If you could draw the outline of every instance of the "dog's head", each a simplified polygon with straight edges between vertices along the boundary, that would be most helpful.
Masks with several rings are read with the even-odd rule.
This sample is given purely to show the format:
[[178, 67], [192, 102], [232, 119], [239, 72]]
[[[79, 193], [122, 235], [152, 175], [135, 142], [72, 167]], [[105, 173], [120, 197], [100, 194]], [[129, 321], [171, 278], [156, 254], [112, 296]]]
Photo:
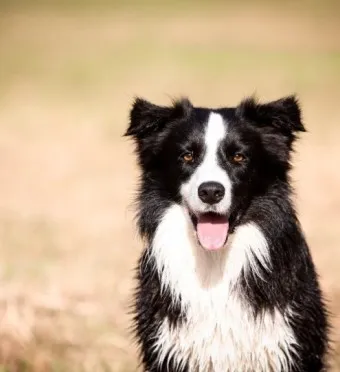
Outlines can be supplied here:
[[287, 173], [290, 167], [290, 156], [292, 145], [298, 131], [304, 131], [301, 119], [300, 110], [296, 99], [292, 96], [264, 104], [257, 103], [253, 98], [247, 99], [234, 108], [222, 108], [218, 109], [196, 108], [186, 99], [181, 100], [168, 107], [158, 106], [139, 98], [135, 100], [130, 115], [130, 126], [125, 134], [135, 139], [139, 164], [142, 170], [142, 179], [140, 203], [142, 221], [141, 233], [148, 234], [152, 229], [152, 220], [161, 217], [162, 210], [173, 203], [182, 204], [190, 217], [200, 245], [209, 250], [221, 249], [225, 244], [229, 232], [235, 227], [247, 209], [253, 198], [260, 197], [277, 183], [287, 182]]

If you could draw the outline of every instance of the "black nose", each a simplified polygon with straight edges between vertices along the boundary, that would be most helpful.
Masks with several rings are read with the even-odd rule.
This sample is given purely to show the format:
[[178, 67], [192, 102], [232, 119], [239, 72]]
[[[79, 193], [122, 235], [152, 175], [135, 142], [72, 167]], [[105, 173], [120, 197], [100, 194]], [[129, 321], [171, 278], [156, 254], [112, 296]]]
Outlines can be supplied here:
[[223, 185], [217, 182], [211, 182], [213, 181], [209, 182], [205, 182], [200, 185], [198, 189], [198, 195], [201, 200], [205, 203], [210, 204], [215, 204], [222, 200], [225, 194], [225, 189]]

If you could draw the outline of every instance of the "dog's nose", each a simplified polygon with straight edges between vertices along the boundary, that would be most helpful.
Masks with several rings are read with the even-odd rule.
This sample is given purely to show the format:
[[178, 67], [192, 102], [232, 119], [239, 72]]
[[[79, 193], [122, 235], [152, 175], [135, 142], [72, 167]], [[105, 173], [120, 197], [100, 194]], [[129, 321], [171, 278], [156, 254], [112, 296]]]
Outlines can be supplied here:
[[215, 204], [222, 200], [225, 194], [225, 189], [223, 185], [217, 182], [209, 181], [211, 182], [205, 182], [200, 185], [198, 189], [198, 195], [201, 200], [205, 203], [210, 204]]

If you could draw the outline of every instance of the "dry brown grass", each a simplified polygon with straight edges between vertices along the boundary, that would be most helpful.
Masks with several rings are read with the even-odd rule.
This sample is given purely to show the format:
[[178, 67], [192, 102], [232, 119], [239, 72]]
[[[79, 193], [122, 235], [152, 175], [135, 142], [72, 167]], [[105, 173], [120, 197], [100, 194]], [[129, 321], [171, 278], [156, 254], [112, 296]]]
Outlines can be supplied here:
[[[126, 125], [128, 108], [133, 96], [139, 94], [161, 103], [168, 102], [168, 96], [190, 95], [194, 103], [202, 105], [230, 105], [256, 90], [263, 99], [275, 98], [296, 91], [300, 96], [309, 133], [304, 136], [298, 148], [294, 177], [300, 214], [332, 313], [334, 348], [340, 353], [340, 262], [340, 232], [337, 225], [340, 217], [339, 130], [340, 69], [339, 18], [331, 12], [311, 14], [299, 11], [281, 13], [268, 8], [244, 9], [233, 7], [215, 11], [212, 7], [205, 11], [177, 10], [169, 14], [158, 10], [157, 17], [142, 9], [77, 13], [78, 12], [13, 10], [0, 14], [0, 302], [0, 371], [136, 371], [136, 352], [128, 332], [129, 319], [127, 312], [133, 281], [133, 268], [141, 248], [132, 225], [133, 212], [131, 205], [137, 177], [130, 145], [120, 137]], [[334, 359], [334, 371], [340, 371], [340, 357]]]

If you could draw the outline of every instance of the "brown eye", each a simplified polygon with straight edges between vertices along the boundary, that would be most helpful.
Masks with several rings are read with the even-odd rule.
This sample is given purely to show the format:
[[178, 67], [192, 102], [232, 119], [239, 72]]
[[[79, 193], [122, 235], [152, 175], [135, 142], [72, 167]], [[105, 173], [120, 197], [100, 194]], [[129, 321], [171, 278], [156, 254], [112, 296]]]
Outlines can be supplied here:
[[192, 152], [187, 152], [189, 153], [185, 153], [182, 157], [184, 161], [188, 163], [192, 163], [194, 161], [194, 157]]
[[238, 153], [236, 153], [233, 157], [233, 159], [232, 157], [233, 162], [238, 163], [240, 163], [244, 161], [245, 159], [245, 158], [242, 154]]

